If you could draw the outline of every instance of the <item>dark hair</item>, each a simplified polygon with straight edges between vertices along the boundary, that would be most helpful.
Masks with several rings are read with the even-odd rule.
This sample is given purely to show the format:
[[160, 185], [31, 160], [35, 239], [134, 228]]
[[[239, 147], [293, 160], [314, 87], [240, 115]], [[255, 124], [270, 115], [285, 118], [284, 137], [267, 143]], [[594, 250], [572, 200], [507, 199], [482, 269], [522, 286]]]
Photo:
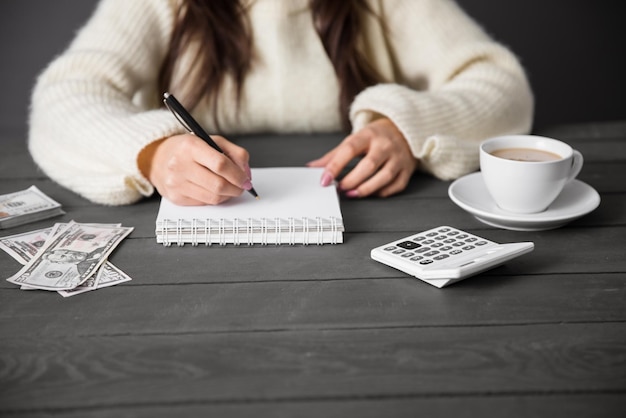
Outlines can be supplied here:
[[[236, 0], [184, 0], [178, 11], [169, 49], [160, 73], [159, 84], [162, 91], [167, 91], [170, 86], [177, 60], [182, 56], [185, 49], [195, 41], [203, 45], [202, 52], [198, 52], [194, 58], [191, 71], [185, 82], [192, 82], [196, 88], [187, 92], [183, 98], [187, 106], [193, 108], [206, 96], [212, 105], [214, 119], [218, 124], [217, 111], [217, 97], [226, 75], [231, 75], [235, 83], [237, 104], [240, 102], [242, 87], [246, 75], [252, 64], [252, 39], [244, 7]], [[339, 82], [339, 111], [344, 129], [349, 130], [349, 122], [348, 115], [349, 107], [356, 94], [366, 87], [377, 83], [381, 79], [357, 47], [362, 23], [360, 18], [364, 12], [370, 12], [364, 0], [311, 0], [310, 4], [314, 26], [331, 61]]]

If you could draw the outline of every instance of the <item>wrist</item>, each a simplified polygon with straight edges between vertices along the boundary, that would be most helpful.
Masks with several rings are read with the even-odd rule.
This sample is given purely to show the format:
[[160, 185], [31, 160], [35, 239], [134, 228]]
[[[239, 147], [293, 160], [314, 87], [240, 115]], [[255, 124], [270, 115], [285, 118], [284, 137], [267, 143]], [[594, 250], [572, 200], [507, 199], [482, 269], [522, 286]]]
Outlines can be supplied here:
[[152, 183], [151, 178], [152, 169], [155, 156], [159, 147], [167, 138], [163, 138], [152, 142], [144, 147], [139, 153], [137, 158], [137, 162], [138, 168], [142, 175]]

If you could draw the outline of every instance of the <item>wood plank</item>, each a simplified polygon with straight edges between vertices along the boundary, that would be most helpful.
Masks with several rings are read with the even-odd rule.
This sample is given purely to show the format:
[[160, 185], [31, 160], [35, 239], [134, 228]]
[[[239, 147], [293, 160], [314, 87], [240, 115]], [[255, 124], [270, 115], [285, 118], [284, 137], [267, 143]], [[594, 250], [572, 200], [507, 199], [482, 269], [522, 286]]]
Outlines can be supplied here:
[[[128, 238], [110, 258], [122, 268], [136, 264], [138, 259], [144, 262], [137, 267], [155, 266], [161, 271], [170, 271], [174, 273], [184, 266], [195, 266], [203, 272], [207, 267], [220, 279], [230, 275], [243, 278], [270, 277], [274, 280], [297, 280], [299, 276], [310, 276], [314, 279], [322, 278], [333, 279], [372, 277], [397, 277], [393, 270], [370, 259], [369, 253], [372, 248], [397, 239], [412, 231], [424, 230], [440, 223], [418, 223], [414, 229], [399, 228], [398, 232], [360, 233], [347, 233], [343, 245], [307, 246], [204, 246], [164, 247], [152, 238], [137, 240]], [[554, 230], [522, 233], [495, 229], [467, 229], [495, 242], [531, 241], [535, 243], [535, 249], [532, 253], [511, 261], [501, 268], [498, 274], [536, 274], [571, 273], [610, 273], [626, 271], [626, 258], [623, 251], [626, 246], [626, 227], [594, 228], [579, 227]], [[279, 268], [274, 263], [267, 263], [267, 258], [280, 261]], [[202, 257], [203, 263], [197, 263], [198, 257]], [[184, 272], [193, 276], [193, 271]]]
[[[347, 232], [380, 231], [417, 231], [445, 224], [451, 224], [462, 229], [478, 229], [491, 228], [480, 222], [455, 204], [447, 197], [447, 184], [432, 179], [424, 183], [430, 185], [430, 191], [423, 196], [420, 191], [413, 189], [402, 195], [386, 199], [371, 198], [363, 199], [341, 199], [341, 208]], [[92, 204], [67, 190], [51, 182], [34, 182], [41, 190], [62, 204], [66, 215], [52, 219], [1, 231], [0, 236], [15, 234], [50, 226], [55, 222], [66, 222], [73, 219], [80, 222], [122, 223], [136, 228], [133, 237], [143, 238], [154, 237], [154, 225], [160, 201], [158, 196], [143, 200], [133, 205], [112, 207]], [[596, 210], [569, 224], [568, 227], [581, 226], [626, 225], [626, 190], [617, 193], [606, 192], [601, 195], [601, 204]], [[15, 181], [10, 184], [0, 181], [0, 193], [6, 193], [27, 188], [34, 183], [30, 181]], [[626, 182], [613, 182], [621, 188], [626, 187]], [[606, 187], [616, 189], [619, 187], [614, 185]]]
[[[377, 199], [373, 198], [366, 201], [345, 199], [341, 201], [341, 208], [347, 232], [355, 232], [412, 231], [416, 232], [442, 225], [452, 225], [458, 228], [469, 230], [496, 229], [477, 220], [473, 215], [459, 207], [447, 197], [421, 198], [412, 200], [390, 199]], [[601, 197], [600, 206], [590, 213], [567, 224], [562, 228], [551, 231], [540, 231], [541, 234], [553, 234], [564, 229], [610, 225], [621, 226], [626, 225], [626, 193], [622, 194], [606, 194]], [[527, 233], [516, 231], [508, 231], [507, 235], [522, 240]]]
[[220, 404], [358, 399], [519, 396], [544, 394], [548, 396], [626, 394], [626, 380], [623, 353], [626, 349], [626, 340], [623, 323], [615, 324], [564, 324], [509, 327], [336, 330], [285, 332], [199, 334], [86, 336], [81, 338], [43, 338], [37, 335], [2, 340], [1, 362], [8, 366], [1, 369], [0, 411], [84, 409], [144, 407], [150, 405]]
[[[117, 266], [142, 283], [163, 284], [245, 282], [252, 282], [261, 278], [274, 281], [322, 280], [405, 277], [403, 273], [370, 259], [370, 249], [399, 238], [408, 232], [391, 232], [347, 234], [345, 243], [340, 245], [308, 246], [203, 246], [165, 247], [155, 242], [154, 238], [137, 239], [132, 237], [125, 239], [109, 258]], [[485, 272], [481, 276], [504, 276], [562, 274], [620, 273], [626, 271], [626, 258], [623, 253], [626, 246], [626, 227], [596, 228], [563, 228], [559, 230], [516, 234], [502, 230], [488, 230], [472, 231], [497, 242], [530, 241], [535, 242], [535, 250], [531, 253], [515, 259], [496, 269]], [[21, 266], [3, 251], [0, 255], [0, 268], [6, 278], [17, 272]], [[14, 288], [13, 284], [0, 280], [0, 288]], [[153, 276], [149, 272], [159, 272]]]
[[[320, 156], [339, 142], [343, 136], [339, 134], [319, 134], [317, 135], [285, 135], [272, 137], [272, 147], [267, 147], [268, 135], [255, 135], [236, 137], [231, 138], [237, 143], [247, 148], [252, 156], [251, 163], [252, 167], [283, 166], [301, 166], [311, 160]], [[602, 137], [603, 133], [593, 133], [593, 126], [588, 133], [577, 133], [565, 127], [563, 136], [557, 136], [572, 143], [584, 154], [586, 162], [580, 178], [584, 180], [585, 172], [590, 170], [590, 165], [600, 162], [624, 162], [626, 158], [626, 149], [625, 134], [608, 138]], [[25, 178], [42, 179], [46, 176], [37, 168], [28, 152], [25, 139], [16, 135], [4, 134], [0, 139], [4, 152], [12, 157], [6, 159], [0, 167], [0, 179], [14, 179]], [[622, 174], [626, 172], [622, 163]], [[615, 132], [610, 131], [613, 136]], [[602, 132], [602, 127], [598, 128]]]
[[555, 125], [541, 129], [537, 134], [548, 136], [552, 136], [560, 139], [562, 138], [568, 141], [585, 141], [610, 138], [615, 139], [622, 139], [626, 138], [626, 121], [607, 121], [609, 122], [585, 123], [575, 123]]
[[568, 143], [583, 154], [585, 163], [614, 162], [624, 161], [626, 158], [626, 134], [624, 137], [616, 139], [599, 139], [581, 140], [581, 139], [569, 141]]
[[626, 282], [624, 273], [608, 274], [569, 274], [526, 276], [504, 276], [498, 275], [475, 277], [442, 290], [409, 277], [382, 279], [329, 280], [308, 275], [305, 281], [284, 282], [264, 281], [271, 276], [260, 274], [258, 282], [212, 284], [200, 282], [172, 285], [159, 284], [158, 269], [151, 269], [131, 282], [65, 299], [53, 293], [42, 291], [21, 291], [16, 288], [0, 290], [0, 327], [4, 338], [24, 337], [35, 334], [43, 337], [93, 335], [160, 334], [165, 333], [242, 332], [295, 329], [351, 329], [366, 328], [480, 326], [490, 325], [626, 321]]
[[[377, 239], [371, 239], [372, 247], [367, 250], [398, 237], [442, 225], [451, 225], [499, 242], [507, 242], [533, 240], [537, 237], [573, 234], [577, 231], [591, 229], [582, 233], [586, 236], [601, 238], [608, 235], [613, 236], [611, 232], [596, 228], [611, 225], [619, 230], [626, 226], [626, 202], [625, 195], [605, 195], [602, 199], [601, 205], [594, 211], [555, 230], [527, 232], [501, 230], [497, 235], [491, 235], [499, 229], [484, 224], [446, 198], [423, 198], [419, 202], [393, 201], [374, 199], [366, 201], [342, 200], [341, 205], [346, 231], [344, 247], [358, 241], [355, 236], [364, 233], [392, 233]], [[136, 228], [127, 240], [146, 239], [144, 245], [151, 249], [156, 244], [155, 231], [155, 223], [159, 202], [154, 197], [126, 207], [111, 207], [92, 205], [79, 208], [73, 207], [64, 207], [65, 215], [7, 229], [0, 230], [0, 237], [22, 233], [52, 226], [56, 222], [67, 222], [71, 220], [88, 223], [120, 223]], [[354, 251], [364, 251], [367, 247], [361, 247]], [[192, 247], [186, 244], [185, 250]], [[600, 244], [609, 247], [608, 243]], [[0, 264], [3, 257], [0, 253]]]
[[[45, 175], [38, 170], [28, 152], [25, 137], [4, 132], [0, 132], [0, 154], [1, 158], [0, 169], [0, 179], [17, 179], [21, 178], [38, 179], [44, 179]], [[0, 194], [5, 193], [0, 191]]]
[[444, 417], [509, 417], [522, 416], [540, 418], [616, 418], [626, 407], [626, 397], [621, 393], [612, 394], [578, 393], [568, 395], [523, 393], [512, 395], [489, 394], [489, 396], [425, 396], [421, 397], [385, 396], [356, 398], [352, 397], [344, 399], [338, 396], [330, 399], [250, 400], [244, 402], [223, 400], [202, 402], [164, 403], [157, 400], [148, 404], [116, 405], [99, 405], [95, 408], [87, 407], [41, 408], [21, 408], [2, 415], [6, 418], [17, 417], [21, 418], [36, 417], [48, 414], [60, 418], [107, 418], [128, 415], [136, 418], [200, 417], [259, 418], [263, 417], [338, 418], [352, 417], [367, 418], [391, 417], [398, 418], [413, 418], [417, 415], [433, 418]]
[[12, 193], [17, 191], [26, 189], [33, 185], [37, 186], [40, 190], [53, 199], [60, 203], [66, 212], [73, 210], [79, 210], [84, 207], [89, 206], [97, 206], [73, 192], [63, 187], [41, 174], [34, 173], [28, 176], [22, 176], [18, 178], [13, 178], [0, 175], [0, 194]]
[[[234, 137], [234, 141], [248, 149], [253, 157], [251, 161], [251, 165], [260, 167], [273, 166], [301, 166], [310, 160], [320, 156], [339, 142], [343, 136], [339, 134], [322, 134], [313, 136], [295, 135], [286, 135], [272, 138], [273, 147], [269, 148], [265, 146], [267, 142], [267, 136], [257, 135]], [[551, 135], [567, 140], [577, 147], [585, 156], [586, 163], [580, 178], [585, 181], [586, 175], [591, 179], [597, 177], [590, 167], [595, 162], [624, 162], [626, 155], [626, 144], [623, 140], [626, 134], [615, 136], [608, 138], [603, 138], [607, 133], [602, 131], [602, 127], [596, 128], [600, 133], [594, 132], [594, 128], [590, 126], [589, 131], [578, 132], [581, 128], [572, 130], [565, 126], [563, 135]], [[3, 153], [12, 157], [4, 160], [0, 167], [0, 179], [29, 179], [41, 181], [47, 177], [36, 167], [29, 154], [26, 145], [26, 140], [20, 136], [4, 133], [1, 138]], [[617, 135], [613, 129], [609, 126], [609, 135]], [[9, 192], [0, 185], [0, 194]], [[620, 173], [625, 174], [626, 170], [622, 163]], [[557, 129], [553, 131], [547, 131], [546, 134], [561, 132]]]
[[[67, 194], [73, 194], [50, 180], [40, 171], [31, 166], [18, 163], [13, 159], [9, 159], [12, 163], [0, 165], [0, 194], [8, 193], [22, 189], [34, 184], [42, 188], [48, 188], [67, 199], [67, 201], [60, 202], [65, 205], [72, 205], [83, 206], [88, 202], [83, 199], [75, 202]], [[626, 161], [601, 161], [595, 162], [586, 160], [578, 179], [592, 186], [600, 193], [626, 193], [625, 183], [615, 180], [623, 178], [626, 173]], [[420, 199], [424, 197], [438, 197], [447, 196], [447, 191], [451, 182], [438, 180], [429, 175], [419, 172], [414, 175], [404, 192], [388, 200]], [[13, 169], [13, 165], [20, 166]]]

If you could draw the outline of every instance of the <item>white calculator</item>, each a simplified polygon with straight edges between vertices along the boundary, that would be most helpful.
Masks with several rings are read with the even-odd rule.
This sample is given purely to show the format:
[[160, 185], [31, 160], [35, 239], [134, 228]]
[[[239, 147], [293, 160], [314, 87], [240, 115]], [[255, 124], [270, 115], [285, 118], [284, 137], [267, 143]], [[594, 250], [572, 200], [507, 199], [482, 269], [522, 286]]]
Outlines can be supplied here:
[[443, 287], [504, 263], [516, 257], [532, 251], [534, 247], [534, 242], [523, 242], [500, 244], [470, 233], [448, 226], [442, 226], [399, 239], [371, 250], [371, 258], [411, 275], [439, 288]]

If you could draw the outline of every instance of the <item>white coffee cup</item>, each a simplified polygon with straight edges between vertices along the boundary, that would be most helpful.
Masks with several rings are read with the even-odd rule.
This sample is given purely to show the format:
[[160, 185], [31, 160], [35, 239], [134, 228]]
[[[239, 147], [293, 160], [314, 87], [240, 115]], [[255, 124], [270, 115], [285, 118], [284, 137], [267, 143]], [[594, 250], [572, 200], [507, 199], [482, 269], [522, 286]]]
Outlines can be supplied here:
[[545, 211], [561, 192], [564, 186], [578, 175], [583, 165], [583, 155], [564, 142], [555, 139], [533, 135], [507, 135], [484, 140], [480, 146], [480, 168], [487, 189], [497, 205], [502, 209], [513, 213], [530, 214]]

